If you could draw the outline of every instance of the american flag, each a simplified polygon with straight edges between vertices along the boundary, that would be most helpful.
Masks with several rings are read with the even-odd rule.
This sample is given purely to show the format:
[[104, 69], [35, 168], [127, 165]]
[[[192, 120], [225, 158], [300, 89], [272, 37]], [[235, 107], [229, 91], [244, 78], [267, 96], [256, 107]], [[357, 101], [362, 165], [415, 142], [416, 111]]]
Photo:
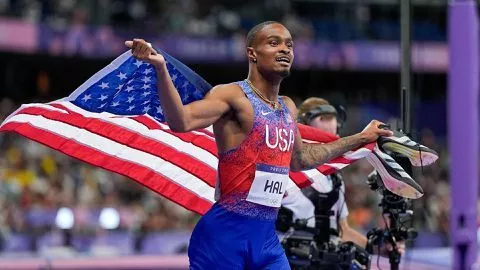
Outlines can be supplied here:
[[[214, 194], [218, 161], [216, 144], [211, 128], [201, 129], [186, 133], [176, 133], [170, 130], [166, 123], [157, 92], [155, 69], [150, 64], [135, 59], [128, 50], [107, 66], [95, 74], [79, 87], [68, 97], [45, 104], [25, 104], [9, 116], [0, 126], [0, 131], [12, 131], [85, 162], [126, 176], [186, 208], [200, 214], [205, 213], [214, 202]], [[156, 49], [166, 58], [168, 70], [184, 104], [202, 99], [212, 86], [185, 65], [163, 51]], [[332, 173], [371, 153], [375, 144], [368, 144], [331, 161], [315, 169], [290, 174], [289, 190], [307, 186], [320, 176]], [[337, 137], [303, 125], [298, 126], [306, 143], [322, 143], [336, 140]]]

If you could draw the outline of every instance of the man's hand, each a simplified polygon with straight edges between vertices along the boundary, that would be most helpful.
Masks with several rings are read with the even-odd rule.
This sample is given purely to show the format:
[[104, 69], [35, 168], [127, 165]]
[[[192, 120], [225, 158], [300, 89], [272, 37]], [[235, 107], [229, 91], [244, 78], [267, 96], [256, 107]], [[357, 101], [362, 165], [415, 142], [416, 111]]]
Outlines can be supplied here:
[[151, 44], [142, 39], [133, 39], [133, 41], [125, 41], [125, 45], [129, 48], [131, 48], [132, 53], [134, 57], [140, 60], [146, 61], [154, 66], [158, 69], [165, 67], [165, 60], [163, 56], [159, 54], [152, 48]]
[[364, 139], [368, 142], [372, 142], [377, 140], [379, 136], [392, 136], [393, 132], [389, 130], [379, 128], [379, 125], [385, 124], [381, 122], [376, 120], [372, 120], [364, 129], [360, 134], [361, 134]]

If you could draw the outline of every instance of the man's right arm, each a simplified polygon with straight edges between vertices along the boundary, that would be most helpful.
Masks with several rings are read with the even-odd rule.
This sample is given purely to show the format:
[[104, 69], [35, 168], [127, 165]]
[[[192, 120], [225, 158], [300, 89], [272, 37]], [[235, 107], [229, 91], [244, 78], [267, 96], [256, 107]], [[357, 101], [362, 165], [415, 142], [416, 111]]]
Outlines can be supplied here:
[[226, 88], [231, 88], [227, 85], [214, 87], [202, 100], [193, 102], [187, 105], [183, 105], [181, 98], [170, 77], [164, 57], [153, 49], [149, 43], [142, 39], [135, 39], [132, 41], [126, 41], [125, 45], [132, 49], [132, 53], [135, 58], [149, 62], [155, 67], [157, 76], [157, 88], [159, 92], [160, 102], [166, 118], [167, 122], [172, 130], [178, 132], [185, 132], [210, 126], [231, 109], [228, 101], [229, 93]]
[[228, 101], [228, 86], [224, 85], [217, 86], [211, 89], [203, 99], [184, 105], [183, 105], [179, 94], [172, 81], [165, 65], [164, 67], [156, 68], [157, 78], [157, 87], [160, 98], [162, 108], [167, 122], [172, 130], [178, 132], [187, 132], [193, 130], [210, 126], [231, 109]]

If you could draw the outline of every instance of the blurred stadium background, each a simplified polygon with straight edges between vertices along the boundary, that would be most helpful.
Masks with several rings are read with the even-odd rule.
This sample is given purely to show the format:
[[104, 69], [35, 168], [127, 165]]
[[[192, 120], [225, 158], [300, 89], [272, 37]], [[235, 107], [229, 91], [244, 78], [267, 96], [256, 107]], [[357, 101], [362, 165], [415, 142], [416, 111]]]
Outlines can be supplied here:
[[[51, 101], [66, 96], [92, 75], [125, 50], [123, 41], [138, 36], [150, 41], [187, 64], [213, 85], [243, 79], [247, 73], [247, 64], [244, 55], [244, 35], [254, 24], [266, 20], [279, 20], [291, 30], [296, 42], [294, 71], [281, 88], [283, 94], [291, 96], [298, 103], [310, 96], [322, 97], [347, 108], [348, 120], [342, 134], [357, 132], [372, 118], [398, 125], [400, 109], [400, 9], [397, 0], [223, 0], [135, 0], [129, 1], [109, 0], [89, 1], [67, 0], [0, 0], [0, 121], [23, 103]], [[186, 266], [185, 252], [190, 233], [198, 217], [124, 177], [87, 165], [14, 134], [0, 133], [0, 258], [21, 262], [20, 258], [81, 258], [142, 255], [153, 260], [163, 257]], [[413, 138], [440, 153], [441, 158], [435, 165], [415, 172], [415, 178], [425, 190], [425, 196], [414, 202], [413, 226], [420, 232], [418, 240], [408, 243], [409, 250], [403, 260], [419, 261], [442, 268], [450, 263], [445, 248], [449, 246], [449, 216], [450, 200], [446, 108], [448, 56], [446, 39], [447, 0], [412, 0], [412, 114]], [[349, 222], [364, 231], [384, 224], [379, 214], [378, 195], [365, 184], [366, 176], [372, 169], [367, 162], [358, 162], [345, 171], [347, 203], [350, 211]]]

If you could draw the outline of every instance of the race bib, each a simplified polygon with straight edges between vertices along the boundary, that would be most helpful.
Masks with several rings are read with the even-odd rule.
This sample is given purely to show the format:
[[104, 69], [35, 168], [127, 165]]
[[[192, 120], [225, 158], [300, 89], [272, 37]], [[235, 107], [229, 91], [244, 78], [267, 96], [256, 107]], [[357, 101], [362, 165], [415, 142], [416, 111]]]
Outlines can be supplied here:
[[256, 167], [255, 177], [251, 186], [246, 200], [255, 203], [271, 207], [280, 207], [283, 196], [285, 192], [288, 178], [289, 168], [263, 164], [257, 164]]

